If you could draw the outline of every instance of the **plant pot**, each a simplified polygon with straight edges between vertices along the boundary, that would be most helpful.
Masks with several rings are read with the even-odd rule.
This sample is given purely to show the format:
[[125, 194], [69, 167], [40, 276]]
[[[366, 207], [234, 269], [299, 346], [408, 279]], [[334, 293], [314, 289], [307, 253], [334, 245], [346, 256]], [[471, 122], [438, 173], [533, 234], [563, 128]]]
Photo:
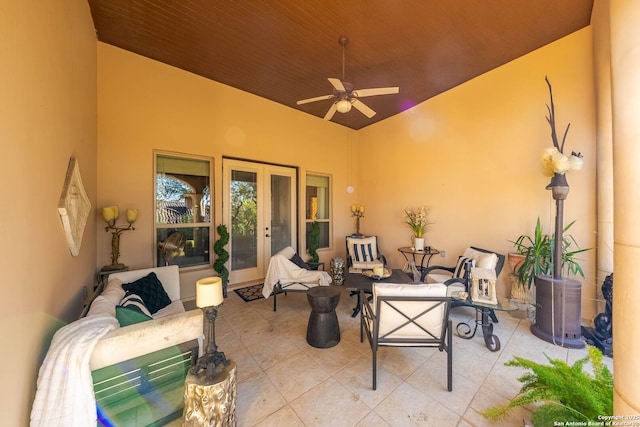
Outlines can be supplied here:
[[421, 237], [414, 237], [414, 246], [415, 250], [419, 251], [424, 250], [425, 244], [425, 238]]
[[525, 259], [525, 255], [514, 252], [509, 252], [508, 255], [509, 272], [514, 273], [518, 265], [522, 263]]

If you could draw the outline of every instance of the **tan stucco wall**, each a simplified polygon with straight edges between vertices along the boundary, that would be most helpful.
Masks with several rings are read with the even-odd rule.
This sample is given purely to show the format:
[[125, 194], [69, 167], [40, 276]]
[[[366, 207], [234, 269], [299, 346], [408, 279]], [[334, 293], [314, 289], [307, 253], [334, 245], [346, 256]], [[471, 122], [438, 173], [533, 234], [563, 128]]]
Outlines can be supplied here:
[[[555, 207], [539, 164], [541, 151], [552, 144], [545, 118], [548, 93], [543, 76], [548, 75], [553, 85], [560, 128], [572, 122], [566, 148], [584, 153], [585, 169], [569, 176], [571, 192], [565, 207], [567, 221], [576, 220], [572, 233], [583, 247], [595, 247], [595, 126], [591, 29], [587, 28], [470, 81], [390, 119], [355, 132], [293, 110], [99, 42], [98, 55], [99, 96], [98, 205], [138, 206], [142, 212], [135, 232], [126, 233], [121, 244], [122, 258], [132, 267], [148, 266], [152, 261], [152, 149], [160, 149], [214, 157], [216, 168], [216, 218], [221, 219], [221, 160], [223, 155], [300, 166], [301, 175], [300, 190], [303, 195], [303, 179], [306, 169], [333, 175], [333, 248], [320, 254], [325, 262], [335, 254], [344, 255], [344, 235], [355, 231], [348, 207], [353, 203], [365, 204], [367, 210], [360, 231], [377, 234], [392, 267], [401, 267], [403, 259], [396, 249], [410, 243], [410, 233], [402, 219], [403, 207], [430, 206], [435, 223], [426, 238], [432, 245], [447, 251], [446, 259], [433, 259], [451, 264], [467, 245], [476, 245], [507, 253], [518, 235], [532, 232], [539, 215], [547, 231], [552, 232]], [[583, 317], [590, 319], [594, 314], [595, 267], [593, 251], [584, 256], [585, 281]], [[109, 237], [98, 220], [98, 267], [109, 262]], [[183, 296], [194, 295], [194, 276], [182, 276]], [[356, 192], [346, 193], [350, 173]], [[507, 279], [502, 277], [502, 294], [508, 294]]]
[[[394, 248], [410, 244], [410, 229], [402, 223], [404, 208], [424, 205], [431, 208], [431, 219], [435, 222], [427, 234], [427, 243], [446, 252], [446, 259], [435, 257], [431, 264], [455, 265], [457, 257], [470, 244], [507, 254], [512, 248], [510, 241], [522, 234], [532, 234], [538, 215], [546, 232], [552, 233], [555, 215], [555, 204], [546, 186], [550, 179], [543, 176], [539, 160], [543, 149], [552, 146], [549, 127], [545, 118], [549, 98], [544, 76], [552, 82], [559, 132], [570, 122], [565, 152], [579, 151], [584, 154], [585, 165], [583, 171], [567, 173], [571, 190], [565, 205], [565, 223], [576, 220], [571, 232], [582, 247], [595, 247], [595, 127], [591, 29], [587, 28], [465, 83], [388, 120], [362, 130], [358, 135], [360, 142], [358, 180], [362, 187], [360, 201], [368, 207], [368, 216], [363, 223], [364, 232], [377, 232], [383, 236], [383, 244], [395, 265], [401, 265], [402, 257]], [[583, 318], [590, 319], [594, 314], [595, 250], [584, 255]], [[511, 284], [504, 273], [499, 283], [501, 293], [508, 296]]]
[[0, 265], [3, 308], [0, 320], [0, 338], [3, 348], [0, 376], [6, 391], [0, 401], [0, 424], [8, 426], [28, 425], [38, 369], [52, 330], [61, 324], [77, 318], [80, 312], [82, 286], [93, 284], [95, 272], [95, 220], [91, 216], [86, 228], [79, 256], [72, 258], [65, 239], [57, 208], [70, 156], [78, 158], [84, 185], [94, 206], [96, 193], [96, 51], [95, 34], [87, 0], [48, 1], [22, 0], [18, 2], [2, 1], [0, 17], [0, 51], [3, 57], [0, 72], [0, 142], [2, 149], [2, 166], [0, 170], [0, 198], [4, 205], [0, 215], [0, 233], [3, 243]]
[[[157, 149], [212, 157], [215, 164], [215, 222], [222, 222], [222, 156], [229, 156], [299, 167], [299, 192], [304, 195], [304, 178], [307, 171], [331, 174], [335, 188], [344, 189], [347, 185], [347, 163], [346, 142], [353, 131], [255, 96], [102, 43], [98, 43], [98, 159], [98, 207], [113, 204], [140, 208], [136, 231], [126, 232], [121, 239], [121, 261], [133, 268], [152, 266], [154, 204], [153, 193], [153, 150]], [[357, 194], [348, 195], [342, 191], [333, 201], [334, 235], [338, 241], [350, 231], [351, 224], [342, 216], [357, 199]], [[104, 232], [102, 220], [95, 226], [98, 234], [97, 256], [98, 268], [110, 262], [110, 234]], [[181, 275], [182, 294], [184, 298], [195, 297], [195, 280], [213, 271], [202, 270]], [[300, 197], [299, 212], [304, 213], [304, 198]], [[328, 261], [332, 253], [325, 252], [320, 255]]]

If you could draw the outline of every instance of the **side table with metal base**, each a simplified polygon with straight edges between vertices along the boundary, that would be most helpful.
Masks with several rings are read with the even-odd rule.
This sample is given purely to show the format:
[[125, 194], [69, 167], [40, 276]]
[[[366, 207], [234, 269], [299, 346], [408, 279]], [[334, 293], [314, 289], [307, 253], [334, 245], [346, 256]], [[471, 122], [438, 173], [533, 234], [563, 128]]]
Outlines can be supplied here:
[[481, 327], [485, 344], [488, 349], [495, 352], [500, 350], [501, 344], [498, 336], [493, 333], [493, 323], [490, 318], [491, 310], [506, 311], [514, 311], [518, 309], [518, 306], [505, 298], [498, 298], [498, 304], [488, 304], [480, 302], [473, 302], [470, 297], [464, 298], [459, 298], [460, 292], [457, 291], [452, 294], [453, 299], [465, 306], [473, 307], [475, 310], [475, 325], [473, 328], [466, 322], [461, 322], [457, 324], [456, 329], [458, 336], [464, 339], [470, 339], [474, 337], [477, 331], [479, 326]]
[[[427, 247], [423, 250], [416, 250], [412, 247], [401, 247], [397, 249], [403, 256], [405, 259], [407, 264], [413, 262], [419, 270], [421, 272], [428, 267], [433, 256], [440, 253], [440, 251], [436, 249], [431, 247]], [[420, 258], [420, 261], [418, 265], [417, 259]], [[425, 266], [425, 259], [427, 260]]]

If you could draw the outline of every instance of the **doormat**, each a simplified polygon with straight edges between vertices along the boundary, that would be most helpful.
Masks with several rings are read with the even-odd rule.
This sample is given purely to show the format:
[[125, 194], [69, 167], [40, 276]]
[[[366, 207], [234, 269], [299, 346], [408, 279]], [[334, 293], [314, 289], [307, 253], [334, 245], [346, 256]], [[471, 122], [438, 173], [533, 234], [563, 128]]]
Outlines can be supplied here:
[[233, 290], [241, 298], [246, 302], [248, 302], [263, 298], [262, 292], [263, 284], [259, 284], [251, 286]]

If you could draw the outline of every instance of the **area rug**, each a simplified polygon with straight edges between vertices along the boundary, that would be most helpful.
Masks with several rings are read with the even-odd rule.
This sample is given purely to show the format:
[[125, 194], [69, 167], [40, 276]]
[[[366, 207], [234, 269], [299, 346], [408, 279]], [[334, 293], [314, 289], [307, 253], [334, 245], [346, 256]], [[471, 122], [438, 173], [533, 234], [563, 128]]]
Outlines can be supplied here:
[[246, 302], [248, 302], [263, 298], [262, 292], [263, 284], [255, 285], [238, 289], [234, 289], [235, 293]]

